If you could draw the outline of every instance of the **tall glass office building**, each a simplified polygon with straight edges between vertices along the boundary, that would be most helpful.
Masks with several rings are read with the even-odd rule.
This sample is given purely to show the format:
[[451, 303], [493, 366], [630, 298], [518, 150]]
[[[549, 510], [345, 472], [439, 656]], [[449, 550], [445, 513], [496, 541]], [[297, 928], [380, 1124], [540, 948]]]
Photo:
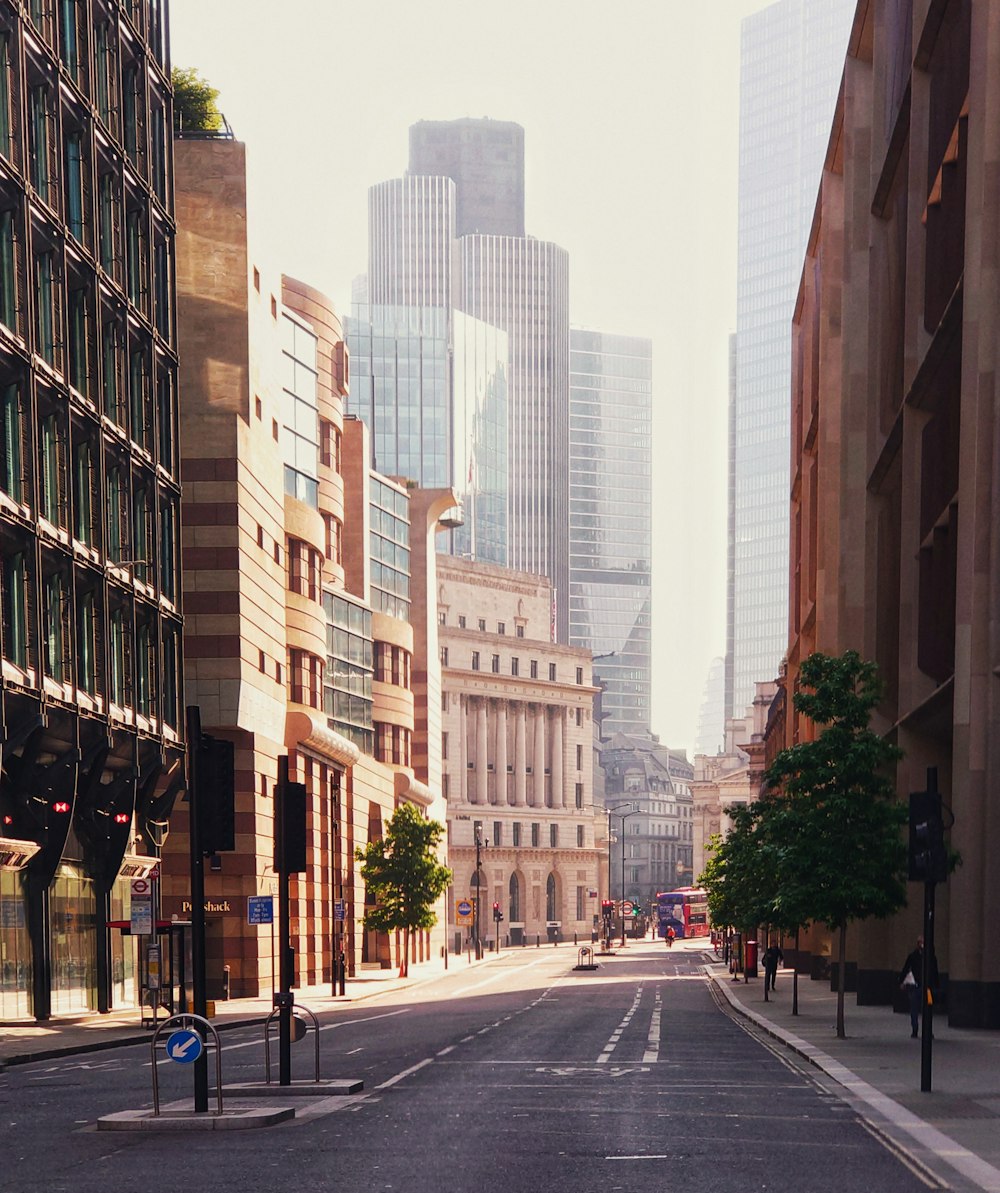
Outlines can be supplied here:
[[507, 337], [499, 329], [445, 307], [369, 304], [363, 285], [357, 285], [347, 334], [353, 372], [348, 411], [361, 417], [371, 429], [375, 466], [382, 474], [409, 478], [425, 488], [455, 487], [463, 497], [465, 524], [447, 532], [447, 551], [502, 565], [507, 563]]
[[651, 599], [652, 344], [651, 340], [572, 328], [570, 335], [570, 575], [569, 630], [571, 643], [594, 651], [594, 680], [603, 686], [601, 738], [620, 733], [648, 735], [650, 731], [651, 651], [650, 603]]
[[740, 715], [753, 700], [754, 682], [775, 677], [788, 643], [789, 458], [791, 367], [791, 319], [856, 0], [782, 0], [743, 21], [741, 47], [736, 385], [731, 439], [730, 498], [731, 566], [728, 619], [731, 626], [731, 679], [728, 715]]

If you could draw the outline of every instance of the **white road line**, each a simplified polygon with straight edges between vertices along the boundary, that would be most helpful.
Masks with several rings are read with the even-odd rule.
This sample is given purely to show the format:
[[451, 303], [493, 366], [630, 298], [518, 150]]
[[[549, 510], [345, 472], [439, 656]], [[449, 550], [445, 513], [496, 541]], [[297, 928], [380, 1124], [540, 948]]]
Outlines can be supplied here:
[[436, 1056], [440, 1057], [448, 1054], [454, 1050], [455, 1045], [449, 1045], [436, 1053]]
[[621, 1022], [612, 1034], [595, 1063], [607, 1063], [622, 1035], [638, 1008], [642, 995], [642, 985], [641, 982], [637, 989], [633, 1003]]
[[661, 1000], [661, 993], [658, 988], [655, 993], [653, 1010], [651, 1018], [646, 1050], [643, 1056], [643, 1064], [658, 1062], [662, 1005]]
[[399, 1073], [374, 1088], [377, 1090], [382, 1090], [391, 1087], [408, 1076], [433, 1063], [433, 1058], [426, 1058], [413, 1066]]

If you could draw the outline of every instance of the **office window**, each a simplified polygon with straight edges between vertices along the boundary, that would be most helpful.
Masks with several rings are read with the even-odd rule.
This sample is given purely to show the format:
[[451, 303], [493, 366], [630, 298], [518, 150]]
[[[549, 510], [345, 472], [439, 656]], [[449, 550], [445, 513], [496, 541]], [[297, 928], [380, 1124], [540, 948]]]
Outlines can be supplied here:
[[164, 629], [162, 656], [163, 662], [161, 716], [167, 724], [176, 727], [179, 721], [179, 690], [177, 632], [172, 627]]
[[101, 266], [109, 274], [114, 275], [117, 250], [118, 207], [116, 201], [114, 176], [110, 173], [104, 173], [99, 176], [98, 187], [98, 253]]
[[96, 667], [97, 645], [95, 600], [93, 592], [83, 592], [78, 594], [76, 609], [76, 650], [77, 654], [76, 681], [77, 686], [92, 696], [96, 694]]
[[481, 632], [485, 632], [486, 628], [486, 622], [484, 618], [480, 618], [478, 621], [478, 627]]
[[102, 330], [102, 397], [104, 414], [117, 425], [122, 425], [123, 417], [119, 371], [121, 358], [119, 330], [115, 323], [106, 322]]
[[136, 484], [133, 488], [132, 519], [133, 532], [132, 555], [135, 561], [132, 566], [135, 577], [144, 583], [148, 582], [149, 574], [148, 564], [150, 545], [150, 511], [148, 493], [145, 484]]
[[472, 669], [478, 671], [480, 668], [480, 656], [478, 651], [472, 651], [472, 661], [471, 665]]
[[177, 586], [176, 526], [177, 519], [174, 497], [164, 496], [160, 502], [160, 553], [159, 580], [161, 595], [176, 604]]
[[518, 676], [519, 672], [519, 659], [516, 657], [512, 657], [511, 662], [511, 676]]
[[494, 653], [491, 657], [491, 670], [493, 674], [498, 674], [500, 670], [500, 656]]
[[440, 661], [442, 666], [448, 666], [448, 647], [440, 647]]
[[532, 659], [530, 662], [530, 678], [534, 679], [538, 679], [538, 664], [537, 660]]
[[579, 686], [583, 684], [583, 667], [576, 667], [576, 682]]
[[458, 624], [459, 628], [466, 629], [466, 615], [458, 615]]
[[575, 783], [575, 808], [583, 808], [583, 803], [584, 789], [582, 783]]
[[106, 556], [112, 562], [118, 562], [124, 557], [123, 552], [126, 530], [126, 525], [123, 513], [126, 490], [123, 480], [121, 467], [116, 464], [108, 468], [106, 475]]
[[125, 707], [127, 700], [127, 664], [128, 660], [124, 611], [116, 608], [111, 614], [109, 620], [109, 653], [110, 657], [109, 698], [116, 706]]
[[578, 727], [583, 725], [583, 711], [580, 707], [575, 710], [575, 722]]
[[441, 747], [443, 761], [448, 759], [448, 732], [442, 732], [441, 739], [442, 744]]
[[139, 625], [136, 637], [136, 709], [139, 714], [148, 717], [153, 715], [154, 663], [154, 637], [149, 622], [144, 622]]
[[493, 845], [498, 847], [502, 845], [502, 822], [498, 821], [494, 821], [493, 826]]
[[65, 629], [67, 602], [63, 579], [61, 573], [54, 573], [45, 580], [43, 598], [45, 614], [44, 664], [46, 673], [60, 683], [67, 677], [65, 663], [65, 649], [68, 638]]
[[156, 403], [158, 423], [158, 461], [168, 472], [173, 473], [175, 465], [175, 395], [173, 379], [169, 371], [161, 371], [156, 380]]
[[155, 241], [153, 255], [153, 318], [156, 329], [164, 339], [169, 339], [171, 326], [171, 313], [170, 258], [169, 245], [165, 239], [159, 238]]
[[28, 97], [28, 126], [29, 178], [39, 198], [49, 203], [51, 180], [50, 143], [53, 119], [47, 88], [44, 84], [30, 87]]
[[24, 477], [23, 462], [24, 440], [24, 423], [21, 401], [20, 386], [15, 382], [0, 386], [0, 417], [2, 436], [0, 440], [0, 487], [14, 502], [21, 503], [24, 499]]
[[549, 663], [548, 670], [548, 677], [550, 681], [555, 681], [557, 677], [556, 674], [556, 663]]
[[586, 917], [586, 908], [585, 897], [586, 891], [583, 886], [576, 886], [576, 919], [582, 922]]
[[152, 448], [152, 434], [153, 416], [149, 380], [149, 372], [147, 354], [143, 347], [133, 346], [130, 352], [129, 365], [129, 386], [130, 428], [131, 437], [136, 444], [148, 450]]
[[24, 671], [28, 666], [28, 613], [26, 556], [23, 551], [4, 558], [2, 565], [3, 593], [3, 637], [5, 657]]
[[516, 637], [523, 639], [525, 635], [524, 633], [525, 627], [520, 624], [516, 626]]
[[60, 40], [60, 58], [74, 81], [79, 81], [80, 71], [80, 54], [78, 26], [78, 0], [59, 0], [58, 9]]
[[144, 261], [145, 249], [145, 232], [143, 214], [140, 209], [132, 207], [126, 211], [126, 223], [125, 228], [126, 240], [125, 251], [126, 291], [130, 300], [137, 305], [141, 305], [145, 297]]
[[68, 306], [69, 358], [68, 381], [76, 391], [85, 397], [90, 395], [89, 367], [90, 315], [87, 289], [81, 287], [70, 289], [68, 296]]
[[583, 746], [580, 744], [576, 744], [576, 769], [581, 771], [583, 763]]
[[537, 823], [531, 823], [531, 845], [536, 848], [540, 843], [540, 825]]
[[585, 827], [582, 825], [576, 825], [576, 839], [577, 847], [583, 848], [585, 842]]
[[0, 153], [9, 158], [11, 154], [12, 140], [11, 136], [12, 126], [11, 116], [12, 104], [11, 33], [5, 30], [0, 32]]
[[515, 847], [520, 847], [521, 843], [521, 831], [522, 827], [520, 822], [512, 822], [512, 845]]
[[550, 823], [549, 829], [550, 843], [550, 847], [555, 848], [558, 846], [558, 825], [555, 823]]
[[504, 622], [497, 622], [497, 635], [505, 635], [506, 631], [505, 624]]
[[55, 526], [65, 526], [65, 478], [64, 457], [65, 445], [63, 431], [55, 414], [49, 414], [41, 420], [39, 437], [40, 491], [40, 514]]
[[114, 39], [109, 33], [110, 26], [107, 22], [96, 25], [93, 33], [94, 51], [94, 99], [99, 117], [108, 126], [111, 121], [114, 73], [113, 69]]
[[0, 322], [16, 333], [18, 331], [17, 272], [18, 249], [15, 222], [16, 214], [13, 209], [0, 210]]
[[67, 227], [71, 235], [83, 244], [85, 227], [84, 200], [84, 160], [83, 137], [81, 131], [75, 130], [67, 134], [65, 140], [64, 171], [65, 214]]
[[54, 264], [51, 249], [35, 255], [34, 264], [35, 301], [35, 350], [49, 366], [55, 366], [55, 330], [56, 318], [53, 279]]
[[75, 538], [82, 543], [90, 544], [93, 539], [93, 497], [94, 469], [92, 448], [89, 440], [83, 439], [76, 444], [73, 455], [73, 533]]

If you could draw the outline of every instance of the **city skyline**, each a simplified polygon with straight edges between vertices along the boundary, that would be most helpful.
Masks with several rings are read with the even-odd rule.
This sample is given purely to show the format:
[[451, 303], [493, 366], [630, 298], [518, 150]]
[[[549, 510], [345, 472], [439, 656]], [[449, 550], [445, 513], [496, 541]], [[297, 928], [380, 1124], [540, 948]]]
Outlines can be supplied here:
[[[703, 674], [724, 645], [726, 342], [735, 324], [735, 188], [739, 22], [766, 4], [761, 0], [731, 0], [704, 14], [675, 5], [639, 3], [622, 18], [622, 37], [614, 41], [567, 27], [560, 12], [515, 3], [502, 25], [471, 18], [466, 6], [433, 2], [418, 13], [402, 4], [368, 14], [357, 7], [293, 3], [295, 21], [267, 31], [274, 86], [262, 90], [247, 77], [245, 63], [265, 34], [265, 25], [236, 19], [236, 6], [223, 0], [211, 7], [175, 0], [172, 10], [173, 62], [196, 68], [221, 90], [220, 105], [248, 150], [248, 168], [269, 237], [276, 235], [286, 267], [315, 280], [347, 315], [351, 280], [366, 268], [366, 189], [380, 180], [402, 175], [406, 165], [406, 130], [418, 121], [487, 115], [525, 127], [526, 227], [533, 235], [561, 243], [572, 259], [571, 322], [651, 338], [658, 364], [654, 438], [663, 458], [674, 462], [654, 476], [654, 584], [660, 592], [653, 618], [654, 683], [652, 728], [677, 747], [694, 745]], [[345, 51], [333, 77], [322, 60], [323, 46], [373, 43], [387, 68], [373, 92], [370, 68]], [[319, 165], [308, 114], [339, 108], [332, 154]], [[514, 70], [484, 71], [477, 45], [514, 63]], [[697, 173], [680, 188], [671, 181], [693, 150]], [[401, 63], [415, 54], [424, 64], [421, 89]], [[549, 68], [554, 59], [567, 65], [553, 94]], [[619, 180], [638, 163], [626, 200]], [[696, 576], [678, 580], [678, 559]], [[325, 225], [332, 235], [320, 244], [314, 231]], [[601, 167], [595, 169], [595, 146], [601, 146]]]

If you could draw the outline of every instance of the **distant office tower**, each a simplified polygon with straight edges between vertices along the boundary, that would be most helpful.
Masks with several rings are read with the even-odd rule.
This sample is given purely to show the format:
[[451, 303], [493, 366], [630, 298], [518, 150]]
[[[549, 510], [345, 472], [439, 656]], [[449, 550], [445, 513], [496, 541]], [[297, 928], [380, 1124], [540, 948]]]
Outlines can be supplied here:
[[428, 489], [453, 485], [462, 496], [465, 522], [442, 536], [450, 553], [506, 566], [507, 558], [507, 399], [508, 337], [496, 328], [443, 306], [368, 304], [363, 284], [356, 285], [347, 335], [353, 371], [349, 409], [364, 420], [371, 430], [375, 465], [383, 474], [407, 478]]
[[699, 716], [697, 738], [694, 750], [694, 756], [703, 755], [714, 756], [722, 751], [725, 738], [725, 659], [718, 657], [712, 660], [706, 681]]
[[[439, 427], [429, 435], [424, 421], [418, 434], [412, 411], [438, 408], [437, 376], [413, 365], [414, 353], [448, 358], [445, 380], [450, 483], [463, 493], [468, 527], [451, 535], [450, 551], [548, 576], [553, 585], [553, 625], [559, 641], [568, 641], [569, 369], [568, 254], [558, 246], [523, 236], [523, 130], [517, 125], [484, 119], [420, 123], [412, 128], [409, 175], [370, 188], [369, 268], [365, 303], [359, 291], [348, 335], [356, 379], [349, 409], [372, 422], [379, 469], [426, 478], [425, 461], [443, 449]], [[506, 418], [506, 485], [502, 488], [494, 475], [502, 460], [496, 439], [497, 419]], [[400, 348], [403, 327], [422, 344]], [[501, 380], [498, 355], [503, 346], [506, 337], [507, 367]], [[462, 323], [460, 312], [476, 321]]]
[[733, 568], [729, 596], [733, 634], [733, 679], [729, 715], [736, 715], [753, 701], [754, 681], [773, 679], [786, 649], [788, 637], [789, 458], [791, 318], [856, 0], [781, 0], [742, 22], [736, 388], [731, 505]]
[[646, 734], [650, 733], [651, 658], [650, 600], [651, 596], [652, 345], [651, 340], [573, 328], [570, 334], [570, 404], [569, 631], [571, 644], [593, 650], [595, 682], [603, 684], [601, 737], [606, 739], [617, 733]]
[[372, 304], [451, 307], [452, 256], [455, 239], [455, 186], [445, 177], [407, 177], [385, 181], [369, 188], [368, 294]]
[[508, 564], [517, 570], [548, 576], [554, 587], [554, 624], [558, 642], [568, 641], [569, 523], [568, 445], [569, 441], [569, 352], [568, 253], [554, 244], [529, 238], [473, 235], [460, 239], [459, 305], [470, 314], [505, 331], [509, 338], [510, 368], [508, 391]]
[[453, 121], [420, 121], [409, 129], [409, 175], [448, 177], [453, 180], [457, 193], [457, 232], [459, 236], [475, 233], [523, 237], [525, 233], [524, 204], [524, 129], [515, 123], [485, 119], [461, 119]]

